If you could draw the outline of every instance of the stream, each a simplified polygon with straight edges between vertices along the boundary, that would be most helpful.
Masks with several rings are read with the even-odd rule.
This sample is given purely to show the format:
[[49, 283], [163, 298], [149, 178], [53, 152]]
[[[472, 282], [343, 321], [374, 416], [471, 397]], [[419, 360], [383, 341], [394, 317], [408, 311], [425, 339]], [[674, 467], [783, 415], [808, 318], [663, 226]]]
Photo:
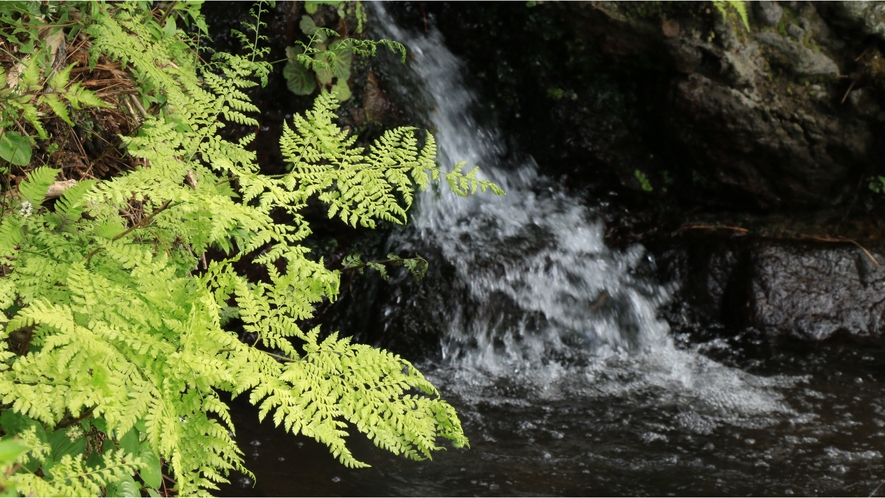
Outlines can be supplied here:
[[605, 245], [600, 207], [542, 175], [533, 158], [522, 156], [485, 116], [489, 114], [464, 78], [462, 62], [446, 49], [443, 35], [431, 25], [425, 34], [399, 28], [381, 3], [368, 5], [376, 31], [373, 36], [402, 41], [411, 55], [396, 85], [424, 110], [440, 149], [439, 159], [444, 168], [461, 161], [480, 165], [483, 177], [497, 182], [508, 194], [458, 198], [443, 188], [422, 193], [410, 226], [388, 238], [386, 251], [437, 255], [429, 263], [453, 268], [442, 293], [416, 303], [409, 294], [416, 284], [403, 288], [401, 300], [379, 302], [381, 316], [427, 312], [442, 330], [438, 355], [411, 359], [457, 409], [471, 443], [470, 449], [440, 451], [432, 461], [415, 462], [389, 455], [355, 433], [351, 438], [356, 457], [372, 465], [372, 469], [343, 469], [320, 444], [275, 430], [270, 422], [255, 424], [255, 411], [240, 399], [234, 401], [238, 441], [258, 482], [236, 475], [223, 494], [252, 496], [309, 495], [885, 495], [885, 400], [880, 396], [885, 373], [885, 347], [874, 341], [811, 343], [770, 339], [749, 330], [736, 337], [673, 330], [657, 313], [670, 300], [673, 289], [651, 278], [654, 259], [639, 245], [617, 251]]

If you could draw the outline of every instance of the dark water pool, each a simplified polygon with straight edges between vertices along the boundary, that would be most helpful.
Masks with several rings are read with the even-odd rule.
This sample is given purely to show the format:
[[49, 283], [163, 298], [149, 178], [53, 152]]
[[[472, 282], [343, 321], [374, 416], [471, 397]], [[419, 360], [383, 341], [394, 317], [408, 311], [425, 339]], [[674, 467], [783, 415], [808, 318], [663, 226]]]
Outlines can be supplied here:
[[255, 471], [257, 483], [237, 475], [223, 494], [254, 496], [311, 495], [753, 495], [885, 495], [885, 465], [882, 454], [885, 437], [885, 401], [881, 397], [885, 360], [882, 344], [834, 343], [820, 345], [756, 342], [752, 352], [719, 339], [676, 348], [687, 355], [690, 381], [644, 365], [634, 358], [596, 358], [597, 364], [556, 372], [549, 366], [525, 377], [483, 379], [481, 373], [427, 365], [423, 368], [460, 412], [472, 448], [439, 452], [432, 461], [412, 462], [387, 454], [360, 437], [351, 438], [356, 455], [373, 466], [369, 469], [345, 469], [320, 445], [309, 439], [282, 434], [269, 423], [255, 424], [255, 410], [239, 404], [236, 411], [237, 437], [246, 453], [246, 466]]

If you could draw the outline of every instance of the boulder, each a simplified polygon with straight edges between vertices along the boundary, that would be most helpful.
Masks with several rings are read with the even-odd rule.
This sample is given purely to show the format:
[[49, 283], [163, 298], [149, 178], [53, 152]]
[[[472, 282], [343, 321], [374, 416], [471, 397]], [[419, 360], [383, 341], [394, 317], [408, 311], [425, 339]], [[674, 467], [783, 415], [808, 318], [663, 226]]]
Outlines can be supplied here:
[[700, 329], [722, 326], [730, 335], [751, 326], [771, 337], [789, 337], [818, 341], [842, 334], [858, 337], [881, 336], [885, 321], [885, 271], [872, 258], [885, 262], [881, 254], [867, 252], [849, 243], [810, 243], [793, 241], [697, 238], [690, 244], [664, 252], [661, 256], [663, 274], [676, 282], [677, 289], [667, 317], [677, 328]]
[[[764, 244], [753, 250], [748, 308], [752, 324], [771, 335], [789, 334], [794, 336], [816, 340], [826, 339], [840, 332], [856, 336], [880, 335], [885, 321], [885, 271], [872, 261], [871, 257], [858, 248], [847, 244], [835, 247], [774, 244]], [[885, 261], [879, 254], [876, 260]]]
[[777, 26], [781, 19], [783, 14], [783, 10], [776, 2], [768, 1], [759, 1], [753, 3], [756, 16], [760, 23], [767, 26]]

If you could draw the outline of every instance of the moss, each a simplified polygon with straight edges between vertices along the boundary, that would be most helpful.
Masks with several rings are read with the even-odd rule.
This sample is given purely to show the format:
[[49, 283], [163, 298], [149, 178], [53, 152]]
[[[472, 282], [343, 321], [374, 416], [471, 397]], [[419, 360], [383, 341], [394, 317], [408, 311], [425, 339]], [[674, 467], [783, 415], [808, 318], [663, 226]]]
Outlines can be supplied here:
[[639, 20], [660, 19], [664, 11], [664, 2], [654, 1], [646, 2], [625, 2], [619, 3], [619, 8], [629, 20]]
[[776, 31], [782, 36], [784, 37], [788, 37], [789, 35], [786, 30], [786, 25], [787, 27], [788, 23], [784, 21], [783, 17], [782, 16], [781, 21], [779, 21], [776, 27]]

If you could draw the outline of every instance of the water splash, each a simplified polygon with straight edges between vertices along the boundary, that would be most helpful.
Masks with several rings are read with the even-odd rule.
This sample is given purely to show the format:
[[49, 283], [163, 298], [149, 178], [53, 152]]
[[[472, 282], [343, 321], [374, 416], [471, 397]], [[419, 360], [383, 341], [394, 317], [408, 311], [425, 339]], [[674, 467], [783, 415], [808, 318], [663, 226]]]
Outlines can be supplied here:
[[447, 49], [440, 33], [433, 27], [425, 34], [412, 33], [397, 26], [381, 3], [371, 5], [381, 36], [403, 42], [410, 51], [409, 69], [416, 83], [408, 97], [426, 110], [439, 146], [443, 166], [460, 161], [481, 165], [483, 176], [496, 182], [508, 193], [504, 196], [478, 195], [466, 200], [445, 191], [424, 193], [412, 218], [412, 227], [396, 243], [398, 249], [418, 251], [433, 245], [456, 270], [456, 276], [466, 295], [441, 296], [451, 320], [442, 345], [447, 364], [434, 374], [462, 389], [462, 395], [488, 398], [484, 389], [504, 382], [528, 387], [532, 395], [547, 399], [581, 396], [588, 400], [615, 397], [647, 400], [660, 406], [691, 406], [678, 423], [704, 434], [722, 423], [771, 423], [763, 414], [795, 415], [778, 389], [801, 382], [802, 378], [763, 378], [720, 364], [691, 349], [676, 348], [668, 324], [655, 314], [670, 298], [672, 290], [643, 276], [652, 261], [640, 245], [619, 252], [604, 245], [602, 222], [596, 210], [539, 174], [534, 159], [514, 160], [496, 129], [480, 125], [473, 113], [482, 107], [474, 93], [464, 84], [462, 63]]

